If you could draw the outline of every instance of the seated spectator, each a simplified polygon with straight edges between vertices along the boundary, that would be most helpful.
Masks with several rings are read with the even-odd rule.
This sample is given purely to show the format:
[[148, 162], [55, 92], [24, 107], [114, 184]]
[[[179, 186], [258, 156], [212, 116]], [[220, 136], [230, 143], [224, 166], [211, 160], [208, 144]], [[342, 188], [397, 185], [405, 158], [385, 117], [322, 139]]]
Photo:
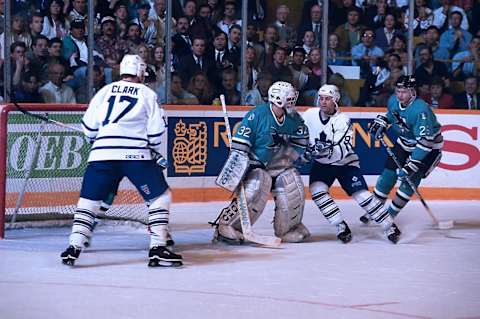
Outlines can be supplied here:
[[[299, 27], [298, 32], [298, 37], [297, 42], [300, 43], [305, 40], [305, 35], [307, 31], [312, 32], [314, 44], [310, 44], [309, 47], [317, 46], [321, 46], [322, 32], [322, 11], [323, 11], [321, 6], [317, 4], [311, 6], [310, 11], [309, 19], [302, 20]], [[308, 55], [309, 51], [310, 50], [306, 50]]]
[[352, 61], [352, 65], [360, 66], [360, 71], [362, 76], [365, 77], [374, 69], [378, 66], [378, 62], [384, 55], [383, 50], [377, 46], [374, 45], [375, 33], [372, 29], [365, 29], [360, 43], [355, 46], [351, 48]]
[[[30, 73], [31, 69], [31, 64], [29, 60], [26, 55], [26, 49], [27, 51], [26, 45], [22, 42], [17, 41], [12, 43], [10, 47], [11, 61], [11, 75], [10, 79], [12, 84], [12, 87], [15, 88], [21, 85], [21, 82], [24, 77], [25, 73]], [[0, 68], [2, 83], [3, 81], [4, 63], [2, 63]]]
[[[13, 43], [17, 41], [25, 43], [27, 47], [30, 47], [32, 43], [32, 39], [26, 27], [25, 18], [21, 15], [15, 15], [12, 17], [12, 21], [10, 37], [10, 43]], [[2, 48], [0, 54], [0, 58], [4, 60], [4, 54], [3, 49], [5, 45], [5, 32], [0, 35], [0, 48]]]
[[273, 56], [276, 46], [277, 48], [278, 35], [278, 31], [275, 25], [270, 25], [265, 29], [264, 36], [264, 41], [260, 42], [260, 44], [263, 48], [263, 50], [259, 51], [259, 59], [260, 61], [258, 67], [263, 70], [264, 67], [273, 63]]
[[296, 31], [294, 27], [288, 24], [288, 17], [290, 10], [288, 6], [282, 4], [277, 7], [276, 12], [276, 19], [275, 24], [277, 27], [279, 34], [279, 38], [278, 45], [288, 50], [292, 49], [294, 47], [297, 40], [297, 36]]
[[47, 68], [48, 54], [49, 54], [48, 49], [48, 40], [45, 36], [41, 35], [32, 40], [32, 50], [27, 52], [27, 57], [30, 62], [30, 66], [33, 72], [39, 75], [46, 73]]
[[156, 76], [156, 88], [160, 87], [161, 86], [165, 86], [166, 72], [165, 58], [164, 47], [162, 46], [156, 46], [153, 51], [152, 55], [154, 56], [152, 57], [154, 69]]
[[223, 17], [222, 20], [217, 23], [218, 28], [220, 28], [224, 33], [229, 34], [230, 27], [235, 24], [241, 26], [242, 24], [242, 20], [237, 20], [236, 17], [236, 5], [235, 1], [227, 0], [224, 5]]
[[445, 64], [441, 62], [435, 61], [433, 59], [432, 49], [429, 47], [424, 47], [419, 52], [420, 56], [420, 60], [421, 64], [417, 67], [414, 73], [414, 76], [418, 82], [423, 83], [429, 83], [434, 76], [437, 76], [441, 78], [445, 81], [445, 86], [448, 87], [449, 85], [449, 74], [447, 68]]
[[450, 56], [453, 56], [457, 53], [468, 49], [468, 44], [472, 39], [472, 35], [467, 31], [461, 28], [462, 15], [456, 11], [450, 14], [450, 22], [451, 28], [445, 31], [440, 37], [440, 46], [445, 48], [449, 50]]
[[189, 85], [188, 83], [187, 91], [195, 96], [198, 100], [200, 105], [211, 105], [214, 97], [214, 92], [212, 87], [208, 79], [204, 73], [200, 71], [201, 72], [196, 72], [190, 80]]
[[364, 26], [360, 25], [360, 12], [358, 8], [355, 7], [348, 9], [347, 22], [337, 27], [335, 31], [339, 38], [339, 50], [350, 52], [352, 48], [360, 42], [363, 32]]
[[453, 96], [449, 94], [444, 92], [445, 87], [444, 86], [444, 81], [440, 78], [437, 77], [432, 79], [430, 86], [430, 99], [424, 100], [430, 104], [432, 108], [453, 108], [454, 104], [454, 100]]
[[129, 18], [127, 6], [122, 0], [121, 0], [117, 2], [116, 3], [114, 7], [114, 16], [116, 21], [116, 25], [117, 35], [122, 39], [124, 39], [127, 35], [127, 27], [129, 23]]
[[347, 52], [339, 50], [338, 45], [338, 36], [334, 33], [333, 33], [329, 35], [328, 48], [327, 57], [328, 55], [328, 65], [342, 65], [344, 66], [351, 65], [350, 52]]
[[[154, 23], [156, 31], [156, 45], [165, 45], [166, 23], [166, 0], [154, 0], [154, 10], [150, 10], [149, 19]], [[172, 19], [172, 26], [175, 27], [175, 20]]]
[[267, 72], [261, 72], [257, 78], [256, 88], [251, 90], [247, 92], [245, 100], [245, 105], [260, 105], [258, 104], [268, 103], [268, 90], [272, 83], [273, 83], [271, 74]]
[[[208, 0], [207, 3], [210, 7], [211, 11], [212, 22], [217, 23], [223, 18], [223, 8], [221, 4], [220, 0]], [[250, 17], [254, 18], [251, 14]], [[253, 9], [251, 8], [249, 7], [249, 9]]]
[[292, 83], [295, 88], [299, 91], [303, 88], [308, 80], [308, 74], [312, 71], [304, 64], [305, 60], [306, 54], [305, 50], [301, 47], [295, 47], [293, 50], [293, 54], [291, 62], [289, 66], [292, 74]]
[[150, 4], [147, 2], [142, 2], [137, 9], [137, 18], [131, 20], [130, 23], [136, 23], [140, 28], [140, 36], [145, 44], [150, 48], [152, 48], [155, 46], [157, 37], [157, 30], [154, 22], [148, 19], [148, 15], [150, 8]]
[[475, 36], [469, 44], [468, 46], [468, 50], [457, 53], [453, 58], [452, 68], [453, 72], [453, 76], [457, 79], [463, 79], [469, 76], [475, 76], [480, 74], [480, 37]]
[[257, 77], [259, 73], [259, 69], [255, 66], [256, 56], [256, 52], [254, 47], [248, 46], [246, 50], [246, 54], [244, 59], [246, 66], [247, 86], [247, 90], [249, 90], [253, 89], [256, 84], [257, 80]]
[[141, 28], [138, 24], [134, 23], [130, 23], [127, 27], [127, 31], [125, 39], [127, 43], [128, 50], [130, 54], [136, 54], [134, 53], [138, 51], [138, 46], [142, 44], [146, 44], [144, 40], [141, 36]]
[[[64, 82], [69, 81], [73, 79], [73, 73], [70, 67], [70, 63], [62, 56], [63, 42], [58, 38], [52, 38], [48, 43], [48, 54], [46, 69], [48, 66], [48, 64], [54, 63], [58, 63], [63, 65], [65, 69]], [[48, 72], [41, 72], [39, 79], [40, 83], [46, 83], [48, 80]]]
[[[99, 65], [93, 65], [93, 94], [99, 91], [102, 87], [106, 85], [104, 68]], [[81, 84], [75, 92], [77, 103], [88, 104], [90, 100], [88, 94], [88, 86], [86, 82]], [[147, 80], [144, 81], [147, 82]]]
[[461, 22], [460, 27], [464, 30], [469, 30], [469, 25], [468, 20], [464, 10], [460, 7], [451, 5], [451, 0], [439, 0], [441, 6], [433, 11], [433, 17], [434, 15], [433, 24], [442, 32], [443, 32], [449, 29], [448, 18], [453, 12], [458, 12], [461, 16]]
[[480, 95], [478, 92], [478, 80], [475, 76], [470, 76], [465, 78], [464, 83], [464, 92], [455, 95], [454, 98], [455, 104], [455, 108], [463, 109], [476, 110], [480, 109]]
[[428, 100], [430, 100], [431, 97], [430, 92], [430, 85], [431, 81], [430, 79], [426, 80], [425, 79], [423, 80], [417, 81], [417, 88], [416, 88], [418, 96], [425, 101]]
[[433, 54], [433, 60], [440, 60], [440, 62], [444, 62], [450, 58], [450, 54], [447, 49], [439, 45], [440, 34], [438, 28], [435, 26], [431, 26], [422, 33], [423, 43], [419, 44], [415, 49], [414, 56], [415, 54], [415, 64], [418, 65], [421, 63], [419, 53], [420, 49], [424, 46], [428, 46], [431, 47]]
[[[366, 26], [370, 26], [372, 29], [376, 30], [384, 27], [386, 18], [389, 13], [390, 13], [387, 6], [387, 0], [377, 0], [376, 3], [372, 3], [372, 5], [368, 5], [367, 10], [366, 8], [363, 22]], [[394, 19], [394, 26], [395, 24], [395, 17], [392, 15]], [[381, 46], [377, 44], [378, 46], [383, 47]]]
[[225, 95], [226, 105], [240, 105], [241, 98], [240, 93], [236, 88], [237, 79], [237, 75], [235, 71], [231, 69], [227, 69], [222, 72], [222, 87], [220, 93]]
[[73, 0], [72, 3], [72, 9], [69, 13], [68, 16], [68, 20], [71, 22], [75, 20], [85, 20], [87, 17], [87, 1], [85, 0]]
[[17, 86], [14, 90], [14, 94], [13, 98], [14, 98], [16, 102], [23, 103], [44, 103], [42, 96], [39, 93], [39, 81], [37, 75], [30, 71], [23, 73], [21, 81], [21, 85]]
[[205, 73], [209, 75], [213, 73], [215, 68], [214, 62], [208, 58], [205, 54], [205, 39], [198, 38], [193, 39], [192, 54], [186, 55], [181, 58], [180, 59], [176, 69], [177, 73], [181, 76], [183, 86], [186, 88], [188, 84], [194, 73], [200, 71]]
[[[171, 73], [171, 87], [170, 104], [183, 105], [195, 105], [199, 104], [198, 99], [194, 95], [183, 89], [182, 84], [182, 80], [178, 73]], [[164, 88], [157, 90], [157, 92], [165, 92]], [[159, 96], [161, 101], [163, 102], [161, 97]]]
[[[110, 16], [104, 16], [101, 21], [101, 31], [100, 35], [96, 38], [95, 45], [96, 50], [103, 55], [104, 60], [107, 66], [111, 69], [118, 69], [121, 60], [124, 55], [128, 53], [128, 45], [125, 39], [121, 39], [117, 29], [117, 25], [114, 18]], [[106, 81], [109, 83], [110, 81]]]
[[239, 67], [241, 62], [241, 40], [242, 42], [241, 26], [235, 24], [230, 27], [228, 37], [228, 48], [227, 48], [230, 61], [231, 61], [235, 68]]
[[[433, 18], [432, 10], [426, 6], [425, 0], [417, 0], [415, 4], [413, 22], [414, 36], [418, 36], [425, 30], [429, 27], [433, 25], [433, 21], [434, 17]], [[411, 16], [407, 8], [405, 20], [405, 25], [407, 29], [410, 17]]]
[[[214, 30], [219, 29], [215, 26], [217, 25], [211, 21], [211, 7], [207, 4], [203, 4], [199, 6], [197, 11], [197, 15], [190, 19], [190, 34], [192, 38], [202, 37], [206, 39], [207, 43], [211, 43], [213, 39]], [[188, 3], [193, 2], [193, 0]], [[193, 11], [193, 7], [191, 10]]]
[[[334, 6], [330, 8], [334, 13], [330, 20], [334, 27], [341, 26], [348, 22], [349, 17], [348, 16], [352, 10], [356, 11], [360, 15], [362, 13], [362, 9], [356, 6], [356, 1], [350, 0], [342, 0], [333, 2]], [[341, 48], [349, 51], [351, 47], [345, 48]], [[361, 18], [359, 15], [359, 20]], [[352, 46], [356, 44], [355, 42]]]
[[178, 61], [182, 56], [186, 55], [191, 54], [192, 50], [191, 49], [192, 43], [191, 39], [189, 35], [189, 22], [187, 17], [180, 17], [177, 21], [176, 30], [176, 34], [172, 36], [172, 43], [173, 47], [172, 52], [174, 56], [174, 59]]
[[[302, 39], [302, 42], [303, 46], [302, 46], [306, 53], [308, 55], [313, 48], [317, 48], [319, 47], [315, 39], [315, 36], [313, 31], [305, 31], [305, 33]], [[337, 37], [337, 45], [338, 43], [338, 35]]]
[[150, 60], [151, 55], [150, 50], [147, 45], [143, 44], [141, 44], [140, 46], [139, 44], [136, 54], [140, 56], [145, 63], [147, 64], [146, 71], [147, 75], [153, 77], [153, 82], [156, 82], [155, 66], [151, 63], [151, 58]]
[[376, 75], [375, 83], [373, 87], [370, 91], [375, 106], [386, 106], [388, 99], [395, 91], [396, 83], [400, 76], [406, 74], [403, 70], [400, 57], [397, 53], [394, 53], [386, 55], [386, 67], [381, 68], [380, 72]]
[[307, 82], [300, 93], [300, 105], [314, 106], [315, 95], [322, 84], [322, 68], [321, 53], [319, 48], [311, 49], [306, 65], [310, 70]]
[[285, 49], [281, 47], [277, 47], [274, 52], [273, 61], [272, 65], [267, 65], [264, 67], [264, 71], [269, 72], [273, 78], [273, 82], [281, 81], [290, 82], [292, 81], [293, 77], [291, 70], [286, 65], [287, 53]]
[[74, 92], [70, 87], [63, 83], [64, 73], [64, 66], [60, 64], [54, 63], [48, 66], [49, 81], [39, 89], [39, 93], [40, 93], [45, 103], [72, 103], [72, 104], [76, 103], [76, 98]]
[[29, 19], [29, 27], [30, 35], [32, 39], [37, 36], [40, 35], [43, 29], [44, 17], [42, 13], [38, 12], [34, 12]]
[[48, 4], [46, 14], [44, 18], [43, 29], [41, 33], [43, 35], [50, 39], [57, 37], [63, 40], [63, 39], [68, 33], [68, 29], [66, 25], [66, 21], [65, 16], [63, 13], [64, 2], [61, 0], [51, 0]]
[[385, 52], [392, 46], [392, 42], [395, 36], [401, 35], [400, 31], [395, 28], [395, 18], [393, 14], [386, 14], [383, 27], [379, 28], [375, 31], [375, 39], [374, 44], [380, 48]]

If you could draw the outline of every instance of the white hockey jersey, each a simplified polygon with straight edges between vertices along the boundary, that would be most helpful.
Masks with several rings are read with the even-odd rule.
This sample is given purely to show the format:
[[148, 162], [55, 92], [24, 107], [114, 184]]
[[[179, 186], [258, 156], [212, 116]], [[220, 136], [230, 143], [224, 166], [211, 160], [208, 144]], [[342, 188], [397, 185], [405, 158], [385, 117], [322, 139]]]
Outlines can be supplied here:
[[143, 84], [130, 82], [121, 80], [107, 85], [97, 92], [90, 102], [89, 106], [82, 120], [82, 127], [87, 137], [94, 141], [91, 150], [88, 161], [121, 160], [151, 160], [151, 149], [160, 154], [161, 135], [166, 131], [166, 123], [164, 111], [157, 103], [157, 96], [155, 92]]
[[316, 159], [319, 163], [340, 166], [344, 166], [346, 165], [359, 167], [359, 160], [358, 156], [355, 152], [351, 143], [353, 135], [350, 118], [339, 111], [332, 116], [326, 116], [325, 114], [321, 114], [320, 108], [317, 107], [309, 109], [305, 112], [302, 115], [309, 131], [309, 145], [312, 147], [317, 139], [321, 141], [331, 143], [333, 146], [331, 155], [323, 158]]

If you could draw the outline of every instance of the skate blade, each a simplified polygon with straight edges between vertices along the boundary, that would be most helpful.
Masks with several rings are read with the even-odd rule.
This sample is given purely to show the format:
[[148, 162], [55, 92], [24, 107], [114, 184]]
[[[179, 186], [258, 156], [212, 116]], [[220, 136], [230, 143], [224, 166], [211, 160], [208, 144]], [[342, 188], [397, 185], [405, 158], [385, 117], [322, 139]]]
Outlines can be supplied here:
[[172, 267], [176, 268], [184, 266], [182, 261], [167, 261], [155, 259], [153, 259], [149, 261], [148, 266], [153, 268], [156, 267]]

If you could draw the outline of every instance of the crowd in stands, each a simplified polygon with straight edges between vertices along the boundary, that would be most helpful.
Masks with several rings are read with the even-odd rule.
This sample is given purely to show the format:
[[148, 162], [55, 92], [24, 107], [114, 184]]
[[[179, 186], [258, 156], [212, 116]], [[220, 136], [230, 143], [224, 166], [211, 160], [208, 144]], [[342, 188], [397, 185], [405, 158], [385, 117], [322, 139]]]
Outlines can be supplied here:
[[[173, 104], [216, 104], [219, 94], [225, 94], [228, 104], [240, 104], [240, 65], [243, 58], [246, 64], [247, 88], [246, 103], [252, 105], [266, 101], [269, 84], [279, 80], [291, 82], [300, 92], [298, 105], [313, 105], [317, 97], [316, 93], [322, 82], [322, 37], [323, 1], [304, 0], [299, 23], [292, 22], [290, 8], [284, 4], [278, 5], [268, 16], [276, 16], [273, 23], [267, 22], [267, 0], [248, 0], [248, 21], [241, 21], [241, 1], [225, 0], [172, 0], [173, 8], [172, 65], [165, 65], [166, 0], [96, 0], [94, 38], [94, 92], [106, 84], [119, 79], [119, 63], [125, 54], [138, 54], [148, 63], [146, 84], [157, 92], [162, 103], [167, 99], [165, 91], [166, 68], [172, 71], [169, 101]], [[407, 0], [330, 0], [328, 16], [328, 66], [357, 66], [364, 83], [356, 100], [348, 95], [342, 75], [327, 68], [327, 82], [338, 85], [342, 91], [341, 105], [384, 106], [394, 89], [396, 80], [407, 71], [407, 29], [409, 19], [413, 19], [415, 40], [414, 61], [414, 74], [419, 84], [419, 95], [436, 108], [457, 108], [480, 109], [480, 97], [478, 93], [480, 70], [480, 0], [416, 0], [413, 14], [409, 12]], [[13, 0], [12, 7], [10, 46], [12, 71], [10, 79], [15, 100], [20, 102], [53, 103], [88, 103], [87, 76], [88, 51], [87, 40], [87, 0]], [[0, 0], [0, 56], [2, 84], [3, 80], [5, 34], [3, 29], [4, 0]], [[241, 56], [242, 24], [246, 24], [246, 56]], [[451, 83], [463, 83], [461, 90], [454, 90]]]

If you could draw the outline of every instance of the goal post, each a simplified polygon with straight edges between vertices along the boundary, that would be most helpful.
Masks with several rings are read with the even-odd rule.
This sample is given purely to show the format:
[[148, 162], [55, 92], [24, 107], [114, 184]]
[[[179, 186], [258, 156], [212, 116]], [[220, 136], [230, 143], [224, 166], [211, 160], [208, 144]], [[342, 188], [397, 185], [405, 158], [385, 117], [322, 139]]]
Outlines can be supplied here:
[[[12, 104], [0, 106], [0, 168], [0, 238], [4, 238], [6, 226], [13, 220], [24, 222], [55, 220], [68, 220], [72, 218], [78, 198], [90, 148], [90, 144], [82, 133], [34, 118], [21, 112]], [[143, 200], [137, 193], [134, 186], [125, 178], [120, 184], [114, 203], [106, 214], [98, 216], [109, 219], [133, 221], [147, 223], [147, 213]], [[82, 117], [87, 105], [43, 104], [21, 104], [21, 107], [29, 112], [46, 115], [51, 119], [79, 128]]]

